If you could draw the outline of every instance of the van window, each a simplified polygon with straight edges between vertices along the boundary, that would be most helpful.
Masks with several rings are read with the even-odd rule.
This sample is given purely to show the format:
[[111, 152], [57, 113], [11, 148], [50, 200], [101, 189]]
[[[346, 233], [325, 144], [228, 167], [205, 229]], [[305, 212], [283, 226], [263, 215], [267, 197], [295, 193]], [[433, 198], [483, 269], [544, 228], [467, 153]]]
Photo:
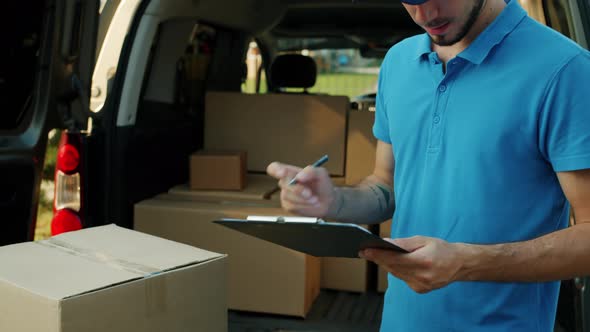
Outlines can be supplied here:
[[367, 58], [362, 56], [359, 48], [347, 44], [339, 39], [323, 38], [282, 38], [277, 41], [278, 50], [283, 50], [278, 54], [291, 53], [296, 53], [312, 57], [315, 61], [317, 68], [317, 77], [315, 85], [307, 91], [312, 93], [347, 96], [352, 99], [359, 96], [376, 93], [378, 73], [383, 59], [381, 57]]
[[301, 50], [302, 54], [311, 56], [315, 60], [318, 70], [318, 74], [315, 86], [309, 90], [313, 93], [323, 93], [333, 95], [345, 95], [352, 99], [360, 95], [375, 93], [377, 88], [377, 79], [382, 59], [366, 59], [361, 57], [358, 49], [321, 49], [312, 51]]
[[[382, 62], [382, 57], [368, 58], [363, 57], [359, 49], [347, 44], [340, 39], [320, 38], [279, 38], [276, 42], [277, 55], [292, 53], [300, 54], [312, 57], [317, 65], [317, 77], [315, 85], [307, 91], [313, 93], [333, 95], [343, 95], [353, 99], [357, 97], [376, 93], [377, 80], [380, 66]], [[256, 41], [251, 41], [246, 57], [247, 70], [242, 87], [242, 93], [256, 93], [256, 81], [259, 74], [260, 77], [260, 93], [267, 93], [266, 75], [261, 54]], [[301, 89], [287, 87], [286, 92], [300, 92]]]

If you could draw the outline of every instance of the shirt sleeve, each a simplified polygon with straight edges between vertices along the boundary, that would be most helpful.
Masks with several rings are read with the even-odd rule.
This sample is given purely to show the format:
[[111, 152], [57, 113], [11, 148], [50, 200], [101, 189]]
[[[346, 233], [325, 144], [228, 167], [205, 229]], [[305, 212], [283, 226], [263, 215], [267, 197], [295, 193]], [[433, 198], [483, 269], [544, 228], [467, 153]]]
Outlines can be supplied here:
[[376, 100], [375, 121], [373, 127], [373, 133], [376, 138], [386, 143], [391, 144], [389, 133], [389, 124], [387, 112], [386, 104], [384, 100], [384, 96], [386, 92], [386, 87], [387, 67], [388, 57], [386, 56], [383, 62], [379, 73]]
[[584, 51], [569, 60], [556, 75], [548, 87], [545, 101], [541, 107], [539, 117], [539, 146], [541, 153], [550, 162], [555, 172], [570, 171], [590, 168], [590, 54]]

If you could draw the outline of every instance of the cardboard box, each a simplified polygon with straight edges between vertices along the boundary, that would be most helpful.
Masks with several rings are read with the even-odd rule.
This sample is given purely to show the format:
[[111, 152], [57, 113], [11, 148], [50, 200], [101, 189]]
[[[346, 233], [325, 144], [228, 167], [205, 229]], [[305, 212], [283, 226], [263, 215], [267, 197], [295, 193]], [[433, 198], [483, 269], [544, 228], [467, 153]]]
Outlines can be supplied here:
[[63, 234], [40, 242], [30, 242], [0, 247], [0, 331], [88, 332], [203, 331], [227, 331], [227, 308], [225, 300], [226, 257], [222, 255], [110, 225]]
[[[377, 281], [377, 292], [385, 292], [387, 288], [388, 281], [387, 280], [387, 272], [382, 268], [378, 266]], [[391, 225], [392, 221], [389, 219], [379, 225], [379, 231], [380, 237], [385, 238], [389, 238], [391, 233]]]
[[190, 156], [190, 189], [235, 190], [242, 190], [246, 185], [246, 152], [203, 151], [198, 151]]
[[[369, 264], [365, 259], [356, 258], [323, 257], [321, 265], [321, 288], [325, 289], [329, 289], [356, 292], [364, 292], [368, 289], [369, 281]], [[332, 220], [328, 219], [329, 222], [339, 222], [336, 220]], [[365, 228], [368, 228], [366, 226], [360, 225]]]
[[152, 199], [135, 204], [135, 229], [209, 250], [228, 254], [228, 305], [230, 309], [305, 317], [319, 292], [320, 286], [320, 263], [319, 259], [246, 235], [211, 222], [219, 218], [244, 218], [249, 215], [288, 215], [282, 209], [274, 207], [253, 207], [246, 202], [220, 203], [185, 201], [170, 199]]
[[392, 220], [390, 219], [387, 220], [379, 224], [379, 236], [383, 238], [389, 238], [391, 235]]
[[304, 166], [312, 163], [324, 154], [328, 154], [330, 159], [324, 166], [333, 176], [344, 176], [346, 135], [346, 120], [349, 107], [349, 99], [344, 96], [337, 96], [294, 94], [247, 94], [231, 92], [208, 92], [205, 101], [205, 126], [204, 145], [206, 149], [236, 149], [248, 152], [248, 171], [265, 172], [268, 165], [275, 160], [290, 164]]
[[375, 163], [377, 141], [372, 132], [372, 128], [375, 116], [375, 112], [361, 111], [350, 111], [349, 118], [347, 137], [346, 168], [345, 180], [347, 185], [356, 185], [373, 172]]
[[368, 265], [367, 261], [359, 258], [349, 258], [323, 257], [322, 259], [321, 274], [321, 288], [357, 292], [364, 292], [367, 290], [368, 280]]
[[280, 192], [276, 192], [267, 199], [264, 198], [265, 193], [270, 192], [278, 184], [277, 180], [267, 175], [259, 174], [246, 174], [246, 185], [243, 190], [239, 191], [231, 190], [194, 190], [190, 188], [188, 184], [179, 185], [174, 187], [169, 190], [167, 195], [162, 195], [171, 198], [181, 200], [211, 202], [219, 202], [223, 201], [228, 202], [236, 201], [241, 202], [249, 202], [255, 205], [259, 205], [280, 207]]

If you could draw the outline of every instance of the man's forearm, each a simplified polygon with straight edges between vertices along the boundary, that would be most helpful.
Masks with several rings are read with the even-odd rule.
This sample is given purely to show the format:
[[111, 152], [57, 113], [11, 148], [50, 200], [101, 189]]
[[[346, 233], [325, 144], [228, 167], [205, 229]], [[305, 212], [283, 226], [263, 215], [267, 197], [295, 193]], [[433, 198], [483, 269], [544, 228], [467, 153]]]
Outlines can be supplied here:
[[463, 263], [462, 267], [457, 275], [457, 280], [472, 281], [478, 280], [491, 281], [534, 282], [569, 279], [574, 277], [590, 275], [590, 223], [586, 223], [567, 228], [529, 241], [494, 245], [478, 245], [460, 244]]
[[374, 223], [378, 223], [391, 218], [395, 208], [395, 200], [393, 190], [390, 186], [385, 185], [369, 179], [356, 187], [338, 187], [334, 188], [334, 201], [325, 217], [343, 222], [360, 223], [370, 224]]

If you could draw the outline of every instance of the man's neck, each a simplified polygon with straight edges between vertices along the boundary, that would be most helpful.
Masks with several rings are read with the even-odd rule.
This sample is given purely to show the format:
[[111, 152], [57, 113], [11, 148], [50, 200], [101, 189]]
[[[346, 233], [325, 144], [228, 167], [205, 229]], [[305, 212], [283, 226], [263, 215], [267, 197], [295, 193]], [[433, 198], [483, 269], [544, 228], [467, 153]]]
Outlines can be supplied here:
[[469, 46], [496, 18], [499, 15], [506, 5], [505, 0], [487, 0], [481, 10], [480, 14], [465, 37], [455, 44], [447, 46], [442, 46], [432, 43], [432, 50], [437, 53], [438, 57], [445, 65], [451, 59], [455, 57]]

